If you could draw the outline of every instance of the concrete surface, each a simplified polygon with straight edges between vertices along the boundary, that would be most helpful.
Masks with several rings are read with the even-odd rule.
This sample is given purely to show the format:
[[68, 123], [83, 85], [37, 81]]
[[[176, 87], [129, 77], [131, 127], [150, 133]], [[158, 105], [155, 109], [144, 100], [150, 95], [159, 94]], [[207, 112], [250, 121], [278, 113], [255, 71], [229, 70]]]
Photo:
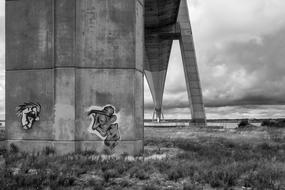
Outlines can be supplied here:
[[[110, 104], [116, 108], [117, 122], [119, 125], [121, 140], [143, 140], [143, 133], [140, 132], [143, 130], [143, 122], [141, 121], [142, 115], [142, 105], [143, 101], [142, 96], [135, 96], [135, 91], [139, 94], [143, 94], [142, 81], [143, 74], [139, 71], [133, 70], [118, 69], [114, 70], [108, 69], [78, 69], [76, 74], [78, 75], [76, 95], [76, 134], [76, 140], [99, 140], [99, 138], [88, 132], [88, 128], [91, 121], [87, 114], [87, 110], [92, 105], [103, 106]], [[141, 119], [139, 121], [135, 118]]]
[[32, 69], [47, 68], [52, 68], [53, 64], [53, 53], [54, 49], [53, 42], [53, 10], [53, 0], [22, 0], [20, 1], [6, 1], [6, 44], [6, 70]]
[[[5, 123], [6, 131], [6, 138], [9, 140], [32, 139], [46, 140], [50, 140], [54, 138], [54, 128], [53, 124], [54, 120], [54, 88], [53, 83], [54, 77], [54, 73], [52, 69], [44, 69], [40, 70], [34, 69], [36, 70], [22, 70], [6, 71], [6, 114], [6, 125]], [[40, 122], [38, 121], [35, 122], [33, 128], [26, 132], [21, 126], [21, 118], [16, 116], [16, 107], [21, 104], [25, 102], [31, 102], [29, 101], [37, 102], [41, 102], [42, 110], [40, 114]]]
[[193, 38], [191, 26], [190, 22], [188, 9], [186, 0], [181, 0], [180, 8], [178, 15], [178, 23], [180, 27], [181, 33], [180, 40], [179, 38], [180, 44], [182, 57], [183, 61], [183, 65], [185, 74], [187, 90], [190, 104], [190, 108], [192, 117], [192, 122], [201, 125], [206, 124], [206, 118], [203, 100], [202, 97], [202, 92], [201, 88], [199, 75], [195, 51]]
[[206, 119], [198, 70], [192, 33], [188, 10], [187, 4], [186, 0], [172, 0], [174, 1], [166, 0], [146, 0], [146, 6], [145, 10], [146, 14], [145, 31], [145, 73], [153, 99], [155, 109], [154, 114], [155, 118], [159, 122], [161, 121], [163, 114], [163, 104], [162, 104], [164, 88], [170, 53], [173, 40], [179, 40], [183, 62], [187, 89], [192, 120], [193, 125], [206, 126]]
[[[115, 107], [120, 137], [119, 143], [112, 151], [119, 153], [139, 154], [143, 149], [143, 59], [144, 35], [143, 0], [56, 0], [22, 0], [20, 1], [6, 1], [6, 50], [7, 54], [6, 71], [6, 132], [7, 148], [12, 142], [22, 150], [30, 152], [40, 151], [47, 146], [53, 147], [59, 155], [71, 152], [89, 150], [103, 151], [106, 147], [103, 141], [95, 135], [87, 132], [91, 121], [87, 113], [89, 107], [111, 105]], [[15, 108], [25, 102], [37, 102], [41, 104], [40, 121], [35, 121], [32, 128], [28, 130], [22, 129], [21, 118], [17, 118]]]
[[[75, 151], [90, 150], [102, 151], [106, 148], [101, 138], [89, 132], [91, 119], [96, 114], [106, 116], [105, 120], [95, 121], [106, 123], [115, 115], [120, 137], [119, 143], [113, 151], [119, 153], [139, 154], [143, 149], [143, 81], [144, 69], [149, 71], [147, 77], [152, 86], [152, 90], [157, 108], [161, 108], [165, 77], [173, 38], [180, 39], [193, 122], [205, 123], [205, 116], [189, 16], [185, 0], [171, 0], [56, 0], [22, 0], [20, 1], [6, 1], [6, 136], [8, 147], [12, 143], [16, 144], [21, 149], [27, 151], [39, 151], [46, 146], [54, 147], [58, 153], [62, 154]], [[16, 116], [16, 107], [25, 102], [32, 102], [41, 104], [39, 121], [35, 121], [33, 127], [28, 130], [23, 129], [21, 118]], [[104, 115], [103, 108], [109, 105], [115, 109], [114, 115]], [[88, 116], [88, 111], [95, 107], [99, 110]]]

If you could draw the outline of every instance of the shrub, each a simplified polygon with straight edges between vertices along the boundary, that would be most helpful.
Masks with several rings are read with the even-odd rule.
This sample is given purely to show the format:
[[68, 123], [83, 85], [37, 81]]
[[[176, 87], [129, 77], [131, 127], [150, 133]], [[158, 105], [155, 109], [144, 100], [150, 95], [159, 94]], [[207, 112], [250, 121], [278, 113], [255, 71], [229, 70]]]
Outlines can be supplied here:
[[214, 188], [221, 187], [230, 187], [236, 185], [236, 182], [239, 177], [240, 173], [239, 175], [236, 165], [229, 164], [231, 165], [218, 166], [211, 168], [209, 172], [207, 173], [205, 177], [207, 182]]
[[140, 168], [136, 166], [130, 169], [130, 177], [134, 177], [139, 179], [142, 180], [148, 179], [149, 177], [148, 173], [143, 169]]
[[119, 177], [119, 173], [114, 169], [109, 169], [105, 171], [104, 170], [103, 176], [106, 182], [108, 182], [110, 178], [114, 178]]
[[101, 180], [91, 178], [91, 179], [88, 180], [88, 185], [93, 187], [93, 189], [99, 190], [103, 190], [104, 189], [102, 181], [99, 181]]
[[156, 161], [152, 162], [152, 164], [155, 168], [159, 170], [159, 172], [164, 172], [168, 170], [172, 165], [172, 163], [170, 161], [166, 160], [164, 161]]
[[284, 128], [285, 126], [285, 120], [276, 120], [270, 119], [272, 120], [266, 120], [262, 121], [261, 126], [264, 126], [276, 128]]
[[270, 126], [271, 124], [270, 120], [263, 120], [261, 124], [261, 126]]
[[189, 160], [194, 158], [195, 156], [196, 155], [191, 152], [181, 152], [183, 153], [178, 153], [176, 156], [178, 159]]
[[159, 188], [155, 185], [153, 184], [149, 184], [145, 186], [144, 185], [143, 190], [158, 190], [161, 188]]
[[249, 125], [249, 121], [247, 120], [243, 120], [239, 122], [238, 127], [239, 128], [243, 128], [248, 126]]
[[170, 169], [167, 173], [168, 179], [171, 180], [176, 181], [181, 178], [184, 177], [183, 171], [181, 169], [177, 168], [172, 168], [174, 169]]
[[268, 163], [264, 163], [254, 170], [249, 171], [247, 175], [244, 180], [244, 184], [245, 186], [254, 187], [258, 189], [281, 189], [279, 185], [280, 185], [280, 180], [285, 177], [285, 172], [284, 168], [283, 163], [279, 164]]
[[65, 175], [59, 175], [57, 179], [57, 183], [59, 186], [63, 186], [68, 187], [73, 185], [75, 181], [75, 178], [73, 176]]
[[183, 190], [203, 190], [203, 187], [201, 187], [195, 184], [191, 183], [184, 183], [183, 186]]

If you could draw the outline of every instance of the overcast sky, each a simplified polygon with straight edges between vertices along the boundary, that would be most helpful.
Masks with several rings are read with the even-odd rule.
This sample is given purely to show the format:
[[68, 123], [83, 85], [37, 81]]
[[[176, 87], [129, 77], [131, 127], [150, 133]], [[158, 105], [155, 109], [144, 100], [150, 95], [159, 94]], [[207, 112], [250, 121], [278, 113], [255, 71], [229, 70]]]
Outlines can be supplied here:
[[[188, 0], [198, 63], [205, 105], [206, 105], [207, 118], [246, 118], [285, 117], [285, 10], [285, 0]], [[178, 42], [174, 42], [170, 59], [163, 102], [165, 115], [168, 118], [190, 118], [190, 112], [179, 46]], [[4, 119], [4, 111], [5, 75], [4, 71], [5, 65], [5, 42], [4, 29], [5, 19], [4, 0], [0, 0], [0, 119]], [[145, 81], [145, 117], [150, 118], [152, 114], [153, 104], [147, 83]]]
[[[199, 69], [207, 115], [208, 118], [236, 118], [255, 117], [259, 118], [270, 117], [285, 117], [285, 10], [285, 0], [188, 0], [189, 7]], [[190, 118], [190, 113], [182, 64], [179, 43], [175, 42], [173, 47], [168, 70], [163, 103], [166, 117], [177, 118]], [[146, 117], [151, 117], [152, 103], [151, 96], [147, 85], [145, 82], [145, 102], [147, 110]]]

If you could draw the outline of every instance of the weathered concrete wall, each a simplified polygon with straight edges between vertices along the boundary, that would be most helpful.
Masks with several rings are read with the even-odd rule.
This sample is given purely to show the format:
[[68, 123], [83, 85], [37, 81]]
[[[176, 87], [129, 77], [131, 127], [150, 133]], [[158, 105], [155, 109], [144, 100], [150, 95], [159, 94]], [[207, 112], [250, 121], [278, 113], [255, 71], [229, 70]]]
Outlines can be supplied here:
[[31, 69], [52, 68], [53, 64], [53, 5], [52, 0], [22, 0], [20, 1], [8, 1], [6, 4], [6, 49], [9, 51], [6, 51], [6, 60], [8, 64], [6, 64], [6, 70], [18, 69]]
[[[54, 119], [54, 94], [53, 81], [54, 75], [52, 69], [42, 69], [40, 70], [24, 70], [6, 71], [6, 76], [6, 136], [8, 140], [20, 140], [25, 139], [30, 140], [34, 139], [43, 140], [52, 140], [54, 137], [53, 125]], [[40, 115], [40, 122], [35, 122], [32, 128], [27, 131], [22, 128], [21, 123], [21, 118], [16, 116], [16, 107], [25, 102], [31, 102], [29, 101], [37, 102], [41, 102], [42, 111]]]
[[[142, 5], [139, 1], [129, 0], [124, 0], [120, 1], [116, 0], [88, 0], [84, 1], [77, 1], [76, 11], [77, 19], [76, 41], [77, 47], [77, 57], [76, 62], [79, 68], [76, 72], [76, 127], [76, 133], [77, 148], [82, 149], [93, 149], [96, 141], [98, 145], [102, 144], [102, 140], [97, 136], [87, 131], [91, 121], [87, 114], [87, 109], [92, 106], [99, 106], [103, 108], [106, 104], [114, 106], [120, 135], [120, 141], [117, 150], [132, 153], [138, 145], [142, 150], [143, 128], [143, 56], [142, 52], [143, 42], [143, 9]], [[103, 149], [100, 145], [98, 150]]]
[[[117, 125], [119, 138], [114, 137], [115, 144], [112, 151], [119, 153], [127, 152], [131, 154], [137, 154], [143, 150], [143, 40], [143, 0], [56, 0], [21, 0], [21, 1], [6, 1], [6, 50], [7, 54], [6, 71], [6, 133], [8, 145], [13, 143], [26, 151], [38, 151], [47, 146], [52, 146], [60, 153], [64, 153], [89, 149], [93, 150], [102, 151], [106, 148], [106, 143], [94, 133], [94, 128], [90, 129], [92, 118], [100, 115], [105, 120], [99, 122], [107, 123], [113, 129]], [[25, 102], [40, 103], [39, 121], [33, 120], [32, 128], [28, 125], [24, 126], [22, 120], [25, 110], [16, 116], [15, 108]], [[116, 112], [108, 116], [104, 109], [108, 104], [114, 107]], [[106, 134], [116, 134], [108, 129]], [[92, 108], [95, 113], [87, 115]], [[111, 123], [110, 118], [117, 118]]]

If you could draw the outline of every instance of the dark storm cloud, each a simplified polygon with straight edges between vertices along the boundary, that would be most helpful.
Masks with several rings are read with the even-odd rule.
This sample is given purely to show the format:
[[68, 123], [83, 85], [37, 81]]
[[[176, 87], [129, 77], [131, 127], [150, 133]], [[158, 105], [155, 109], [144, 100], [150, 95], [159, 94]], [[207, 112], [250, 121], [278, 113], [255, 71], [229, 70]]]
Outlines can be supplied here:
[[[255, 105], [253, 106], [235, 106], [213, 107], [206, 107], [207, 118], [210, 119], [231, 119], [252, 118], [284, 118], [285, 116], [284, 109], [285, 111], [285, 105]], [[189, 119], [191, 118], [190, 109], [188, 108], [176, 108], [172, 109], [164, 109], [164, 115], [169, 119]], [[145, 118], [152, 118], [153, 110], [151, 109], [146, 111], [145, 114]]]
[[[207, 114], [214, 117], [227, 115], [231, 115], [228, 111], [239, 113], [238, 109], [242, 110], [240, 114], [245, 115], [254, 115], [254, 113], [262, 113], [263, 109], [262, 105], [276, 105], [285, 104], [285, 27], [285, 1], [281, 0], [270, 1], [266, 0], [213, 0], [192, 0], [187, 2], [190, 6], [190, 13], [198, 63], [205, 105], [208, 107]], [[172, 110], [174, 114], [176, 108], [181, 109], [188, 109], [189, 106], [184, 75], [178, 43], [174, 43], [170, 60], [165, 89], [163, 104], [165, 110]], [[145, 99], [147, 108], [152, 108], [152, 100], [146, 95]], [[276, 111], [276, 109], [266, 109], [267, 116], [275, 115], [268, 111]], [[217, 112], [215, 115], [212, 111], [216, 108]], [[236, 107], [230, 110], [229, 106]], [[225, 113], [221, 112], [225, 108]], [[249, 113], [251, 109], [255, 111]], [[244, 110], [244, 106], [249, 106], [245, 109]]]
[[[262, 105], [272, 105], [285, 104], [285, 54], [284, 56], [285, 48], [285, 30], [283, 29], [272, 35], [267, 35], [262, 37], [260, 43], [253, 40], [246, 43], [239, 43], [235, 42], [229, 45], [222, 53], [227, 56], [227, 70], [231, 71], [233, 75], [236, 73], [232, 72], [242, 70], [241, 74], [237, 74], [236, 81], [232, 81], [234, 87], [236, 82], [239, 86], [239, 91], [236, 91], [229, 86], [221, 91], [216, 91], [221, 94], [228, 94], [228, 96], [221, 96], [221, 98], [217, 97], [214, 99], [209, 96], [205, 98], [206, 105], [211, 106], [244, 105], [255, 105], [253, 104]], [[235, 92], [238, 96], [234, 94], [230, 95]], [[238, 82], [242, 80], [242, 84]]]
[[230, 100], [214, 101], [210, 101], [208, 102], [206, 98], [205, 102], [205, 106], [210, 107], [215, 107], [232, 106], [236, 106], [240, 105], [247, 106], [253, 108], [254, 105], [285, 105], [285, 101], [283, 97], [269, 97], [260, 95], [252, 96], [247, 95], [247, 96], [237, 100]]
[[[205, 104], [208, 118], [230, 117], [234, 118], [239, 116], [246, 117], [280, 117], [284, 111], [285, 106], [277, 106], [285, 103], [285, 13], [284, 9], [285, 5], [285, 0], [188, 0], [188, 5], [190, 5], [190, 13], [200, 75], [202, 85]], [[190, 112], [186, 87], [178, 42], [174, 42], [167, 75], [163, 104], [164, 109], [169, 116], [174, 118], [189, 117]], [[4, 80], [5, 76], [4, 72], [5, 50], [5, 30], [4, 7], [5, 1], [0, 1], [0, 120], [4, 112], [4, 100], [5, 84]], [[145, 107], [147, 114], [151, 115], [153, 110], [153, 105], [151, 95], [145, 81]], [[261, 106], [271, 104], [275, 106]]]

